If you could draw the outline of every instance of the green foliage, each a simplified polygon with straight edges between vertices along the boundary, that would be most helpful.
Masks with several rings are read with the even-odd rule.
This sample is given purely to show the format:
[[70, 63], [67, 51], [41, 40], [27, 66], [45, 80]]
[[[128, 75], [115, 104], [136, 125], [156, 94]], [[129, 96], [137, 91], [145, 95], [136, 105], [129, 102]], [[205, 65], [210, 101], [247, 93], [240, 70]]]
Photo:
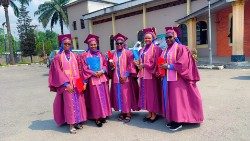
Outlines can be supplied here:
[[39, 15], [38, 20], [42, 23], [44, 27], [47, 27], [48, 23], [50, 23], [51, 30], [55, 24], [57, 24], [58, 20], [60, 22], [61, 30], [61, 34], [63, 34], [63, 24], [69, 25], [68, 24], [68, 17], [66, 9], [64, 6], [70, 1], [68, 0], [53, 0], [45, 2], [44, 3], [39, 5], [38, 10], [33, 14], [38, 15]]
[[48, 56], [49, 55], [51, 51], [58, 48], [57, 35], [58, 34], [52, 31], [47, 30], [44, 32], [40, 31], [36, 33], [36, 51], [39, 56], [43, 56], [44, 55], [43, 52], [43, 47], [45, 52]]
[[20, 14], [18, 18], [17, 29], [18, 29], [20, 44], [20, 48], [22, 52], [22, 55], [26, 57], [26, 56], [30, 56], [31, 58], [31, 63], [32, 61], [32, 55], [36, 55], [35, 48], [35, 41], [34, 26], [33, 26], [29, 24], [33, 21], [32, 20], [29, 15], [28, 16], [29, 11], [27, 11], [25, 6], [23, 5], [21, 5], [20, 12]]

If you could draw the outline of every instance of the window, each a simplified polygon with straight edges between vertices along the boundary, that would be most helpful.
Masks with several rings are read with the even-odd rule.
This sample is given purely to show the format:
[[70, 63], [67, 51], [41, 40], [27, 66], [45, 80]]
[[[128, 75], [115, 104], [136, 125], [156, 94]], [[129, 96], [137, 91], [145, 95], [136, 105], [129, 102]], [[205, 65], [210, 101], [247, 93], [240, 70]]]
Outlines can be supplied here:
[[207, 23], [204, 21], [200, 21], [196, 23], [196, 34], [197, 42], [196, 40], [197, 45], [200, 45], [207, 44]]
[[229, 43], [233, 43], [233, 19], [232, 15], [233, 14], [229, 15], [229, 32], [228, 36], [229, 40]]
[[110, 37], [110, 49], [113, 50], [114, 50], [114, 39], [112, 34]]
[[75, 37], [75, 39], [76, 49], [79, 49], [79, 46], [78, 37]]
[[82, 29], [86, 28], [85, 27], [85, 24], [83, 19], [80, 19], [81, 30]]
[[73, 29], [76, 30], [77, 30], [77, 28], [76, 21], [73, 21]]
[[187, 28], [186, 24], [181, 24], [178, 26], [180, 30], [180, 34], [178, 38], [179, 38], [180, 42], [184, 45], [187, 45], [188, 43], [188, 39]]

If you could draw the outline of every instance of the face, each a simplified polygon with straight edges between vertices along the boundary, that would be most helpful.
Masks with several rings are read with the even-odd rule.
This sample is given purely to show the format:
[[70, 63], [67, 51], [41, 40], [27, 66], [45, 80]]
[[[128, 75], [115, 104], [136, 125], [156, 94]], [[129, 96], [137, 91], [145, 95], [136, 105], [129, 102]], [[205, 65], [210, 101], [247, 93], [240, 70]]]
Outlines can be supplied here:
[[144, 42], [147, 44], [151, 44], [153, 40], [153, 36], [150, 34], [146, 34], [144, 37]]
[[89, 43], [89, 47], [91, 51], [97, 51], [97, 42], [96, 41], [92, 41]]
[[122, 45], [124, 45], [124, 41], [122, 40], [117, 40], [116, 43], [116, 49], [118, 50], [122, 50], [124, 46]]
[[70, 39], [66, 38], [68, 39], [64, 40], [63, 45], [64, 43], [64, 50], [68, 51], [69, 50], [70, 50], [72, 44]]
[[167, 33], [166, 36], [166, 42], [168, 46], [169, 46], [173, 45], [175, 41], [174, 37], [172, 33]]

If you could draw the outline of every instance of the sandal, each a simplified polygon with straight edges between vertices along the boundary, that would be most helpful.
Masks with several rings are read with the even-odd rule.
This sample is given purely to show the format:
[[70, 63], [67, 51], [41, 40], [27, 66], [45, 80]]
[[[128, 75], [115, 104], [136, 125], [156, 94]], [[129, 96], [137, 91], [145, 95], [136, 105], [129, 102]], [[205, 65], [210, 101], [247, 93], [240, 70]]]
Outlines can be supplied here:
[[71, 134], [76, 134], [77, 133], [77, 129], [73, 126], [72, 127], [71, 125], [69, 130]]
[[131, 121], [131, 116], [126, 116], [124, 120], [125, 123], [127, 123]]

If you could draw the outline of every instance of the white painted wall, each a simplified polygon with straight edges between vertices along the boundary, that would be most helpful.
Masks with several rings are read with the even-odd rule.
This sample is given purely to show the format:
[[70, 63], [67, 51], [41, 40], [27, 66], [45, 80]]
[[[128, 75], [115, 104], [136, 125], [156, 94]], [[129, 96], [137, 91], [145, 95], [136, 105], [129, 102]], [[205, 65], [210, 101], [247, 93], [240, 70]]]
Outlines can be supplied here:
[[121, 33], [128, 37], [127, 44], [130, 45], [134, 45], [137, 40], [137, 34], [139, 30], [143, 29], [143, 24], [142, 22], [143, 18], [142, 14], [138, 15], [137, 15], [129, 17], [116, 20], [116, 33]]
[[185, 16], [186, 16], [186, 4], [181, 4], [176, 6], [163, 9], [150, 12], [147, 12], [147, 26], [150, 27], [155, 27], [157, 30], [157, 34], [164, 34], [165, 32], [165, 27], [168, 26], [178, 26], [178, 25], [175, 21]]
[[[88, 13], [88, 9], [87, 6], [88, 6], [86, 1], [73, 5], [68, 7], [67, 9], [69, 21], [69, 26], [70, 32], [72, 36], [72, 38], [77, 37], [78, 37], [79, 49], [83, 49], [83, 42], [85, 37], [89, 34], [88, 23], [89, 22], [85, 21], [85, 29], [81, 29], [80, 20], [81, 18], [82, 20], [82, 15]], [[77, 30], [74, 30], [73, 27], [73, 21], [76, 21], [77, 26]]]
[[[110, 22], [106, 22], [101, 24], [93, 25], [93, 33], [98, 36], [100, 37], [100, 46], [99, 44], [100, 50], [101, 52], [106, 53], [109, 49], [110, 51], [110, 37], [112, 34], [112, 25], [111, 20]], [[88, 46], [86, 45], [85, 45], [86, 47]]]

